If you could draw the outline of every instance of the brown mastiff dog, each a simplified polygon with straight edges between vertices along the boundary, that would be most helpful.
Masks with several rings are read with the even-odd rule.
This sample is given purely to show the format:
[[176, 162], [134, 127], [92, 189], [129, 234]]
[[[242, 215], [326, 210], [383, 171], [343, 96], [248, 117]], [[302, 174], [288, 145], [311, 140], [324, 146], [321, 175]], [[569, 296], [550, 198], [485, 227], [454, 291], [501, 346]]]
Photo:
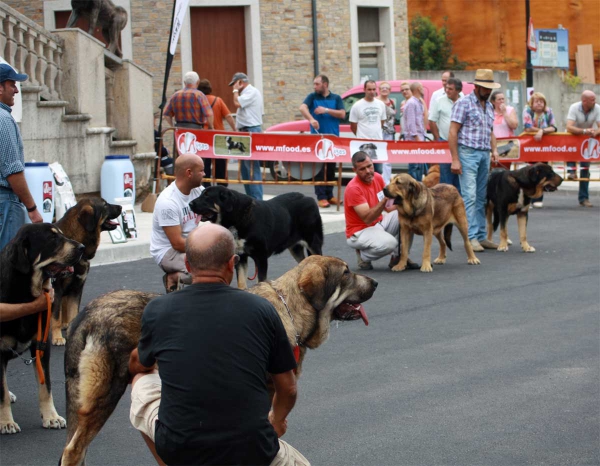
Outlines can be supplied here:
[[455, 187], [447, 184], [439, 184], [430, 189], [407, 174], [400, 174], [395, 176], [384, 190], [385, 196], [394, 200], [398, 213], [400, 228], [401, 250], [400, 261], [391, 271], [401, 271], [406, 269], [409, 251], [414, 234], [422, 235], [424, 239], [424, 248], [422, 260], [421, 272], [432, 272], [431, 257], [431, 250], [432, 238], [434, 234], [440, 245], [440, 253], [433, 263], [438, 264], [444, 264], [446, 260], [446, 244], [452, 251], [451, 244], [452, 224], [456, 224], [463, 238], [469, 264], [475, 265], [480, 263], [474, 253], [468, 237], [468, 224], [463, 200]]
[[[141, 331], [141, 317], [146, 304], [159, 295], [127, 290], [122, 290], [109, 293], [94, 300], [80, 313], [70, 327], [65, 356], [66, 389], [68, 426], [67, 443], [60, 462], [64, 466], [80, 465], [84, 459], [88, 447], [116, 407], [129, 382], [128, 362], [130, 353], [137, 346]], [[369, 277], [352, 273], [345, 262], [333, 257], [313, 255], [305, 259], [297, 266], [272, 282], [262, 282], [248, 290], [270, 301], [277, 311], [285, 327], [291, 347], [299, 346], [299, 354], [297, 376], [301, 373], [302, 362], [307, 349], [315, 349], [325, 342], [329, 335], [331, 320], [355, 320], [361, 318], [369, 324], [362, 303], [371, 298], [377, 286], [377, 282]]]

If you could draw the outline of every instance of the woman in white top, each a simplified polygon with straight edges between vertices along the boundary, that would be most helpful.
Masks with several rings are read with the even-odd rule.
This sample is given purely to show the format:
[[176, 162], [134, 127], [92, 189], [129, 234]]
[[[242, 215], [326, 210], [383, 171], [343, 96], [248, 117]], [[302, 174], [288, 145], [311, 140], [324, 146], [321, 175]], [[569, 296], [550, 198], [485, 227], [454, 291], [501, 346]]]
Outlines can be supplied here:
[[[386, 120], [383, 126], [383, 139], [393, 141], [395, 140], [395, 121], [396, 113], [395, 102], [391, 99], [389, 97], [391, 90], [390, 82], [384, 81], [379, 84], [379, 96], [376, 98], [380, 100], [386, 105]], [[392, 172], [392, 167], [391, 163], [382, 163], [382, 175], [386, 184], [390, 184]]]

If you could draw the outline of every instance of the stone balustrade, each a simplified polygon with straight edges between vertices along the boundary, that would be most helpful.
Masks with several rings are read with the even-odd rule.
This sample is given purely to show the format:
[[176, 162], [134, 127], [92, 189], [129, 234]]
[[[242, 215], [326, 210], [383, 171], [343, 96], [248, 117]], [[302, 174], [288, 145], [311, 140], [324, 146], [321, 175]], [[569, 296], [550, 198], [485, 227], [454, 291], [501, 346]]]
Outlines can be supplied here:
[[29, 77], [28, 86], [38, 86], [42, 89], [40, 95], [43, 100], [62, 100], [61, 90], [63, 70], [62, 66], [63, 46], [63, 40], [59, 37], [50, 33], [40, 26], [4, 3], [0, 3], [0, 55], [20, 72], [28, 73]]

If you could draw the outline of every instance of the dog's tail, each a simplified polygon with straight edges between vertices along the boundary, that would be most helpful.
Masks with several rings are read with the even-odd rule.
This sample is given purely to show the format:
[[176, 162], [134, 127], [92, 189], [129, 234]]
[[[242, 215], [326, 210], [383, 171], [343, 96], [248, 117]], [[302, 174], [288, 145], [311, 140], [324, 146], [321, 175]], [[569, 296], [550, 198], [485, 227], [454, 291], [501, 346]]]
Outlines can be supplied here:
[[443, 235], [446, 244], [448, 248], [452, 251], [451, 237], [452, 235], [453, 225], [454, 224], [450, 223], [444, 227], [444, 237]]

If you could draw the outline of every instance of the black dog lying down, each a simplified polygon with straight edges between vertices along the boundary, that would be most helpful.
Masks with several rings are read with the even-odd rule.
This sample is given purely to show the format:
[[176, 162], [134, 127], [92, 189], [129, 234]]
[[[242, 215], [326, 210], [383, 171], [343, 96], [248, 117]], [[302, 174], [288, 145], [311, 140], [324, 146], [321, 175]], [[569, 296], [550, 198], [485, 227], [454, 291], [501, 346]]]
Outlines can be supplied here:
[[229, 229], [235, 229], [234, 234], [238, 241], [238, 252], [240, 260], [236, 267], [236, 271], [239, 288], [246, 289], [247, 260], [249, 256], [254, 260], [258, 273], [258, 280], [262, 282], [267, 279], [268, 259], [271, 255], [281, 253], [287, 248], [298, 263], [305, 258], [304, 247], [311, 254], [322, 255], [323, 235], [323, 227], [319, 211], [315, 200], [297, 192], [282, 194], [268, 201], [258, 201], [249, 196], [233, 191], [221, 186], [215, 186], [205, 189], [201, 196], [190, 203], [191, 210], [197, 214], [202, 216], [202, 220], [219, 224]]
[[550, 165], [543, 163], [538, 163], [532, 166], [526, 166], [518, 170], [512, 171], [501, 169], [496, 169], [491, 172], [488, 182], [487, 191], [487, 205], [486, 209], [487, 223], [487, 239], [491, 241], [493, 233], [501, 225], [499, 251], [508, 251], [508, 245], [507, 220], [510, 215], [516, 214], [518, 223], [521, 246], [524, 252], [535, 252], [535, 248], [529, 245], [526, 232], [528, 216], [531, 200], [540, 197], [544, 191], [554, 192], [564, 179], [554, 172]]
[[[44, 289], [50, 289], [49, 281], [63, 273], [73, 273], [73, 266], [78, 264], [84, 251], [83, 245], [64, 236], [57, 226], [46, 223], [24, 225], [0, 253], [0, 303], [24, 303], [31, 302], [42, 293]], [[36, 354], [36, 345], [38, 326], [38, 314], [32, 314], [9, 321], [3, 322], [0, 326], [0, 434], [11, 434], [20, 432], [20, 428], [13, 418], [11, 410], [11, 395], [8, 390], [6, 379], [7, 362], [30, 349], [32, 359]], [[50, 368], [50, 351], [51, 347], [49, 338], [42, 357], [41, 363], [46, 383], [39, 384], [39, 401], [43, 427], [56, 429], [65, 428], [65, 420], [56, 412], [51, 391]], [[42, 329], [51, 324], [47, 320], [47, 312], [42, 314]], [[37, 378], [38, 374], [34, 363], [33, 367]]]

